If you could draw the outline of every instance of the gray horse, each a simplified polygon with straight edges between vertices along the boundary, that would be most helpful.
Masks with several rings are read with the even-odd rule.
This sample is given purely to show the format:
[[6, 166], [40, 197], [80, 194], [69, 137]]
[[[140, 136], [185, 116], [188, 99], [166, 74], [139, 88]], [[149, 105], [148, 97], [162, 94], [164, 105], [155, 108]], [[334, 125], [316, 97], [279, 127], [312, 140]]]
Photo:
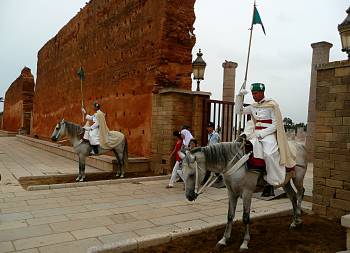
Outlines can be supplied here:
[[[64, 120], [61, 120], [56, 126], [51, 136], [51, 140], [56, 142], [63, 136], [67, 136], [75, 151], [78, 155], [79, 159], [79, 174], [76, 180], [81, 182], [86, 179], [85, 170], [85, 161], [87, 156], [89, 156], [92, 149], [89, 143], [81, 141], [80, 135], [83, 130], [81, 126]], [[123, 139], [121, 143], [117, 146], [112, 149], [117, 161], [117, 177], [124, 177], [124, 166], [127, 166], [128, 156], [128, 149], [127, 140], [123, 134]], [[100, 154], [110, 151], [109, 149], [102, 149], [100, 146], [97, 153]]]
[[[252, 196], [256, 188], [259, 176], [259, 173], [249, 171], [244, 163], [237, 162], [244, 156], [241, 146], [241, 142], [222, 143], [212, 145], [207, 147], [197, 148], [191, 151], [187, 151], [183, 158], [183, 169], [185, 177], [185, 192], [187, 200], [194, 201], [202, 191], [198, 191], [198, 182], [202, 182], [207, 170], [217, 173], [222, 173], [227, 190], [229, 203], [226, 228], [223, 237], [217, 244], [217, 247], [226, 246], [227, 242], [231, 235], [232, 225], [235, 214], [236, 207], [238, 199], [241, 196], [243, 200], [243, 222], [245, 225], [245, 231], [244, 240], [240, 247], [240, 250], [248, 249], [248, 243], [250, 239], [250, 234], [249, 230], [251, 202]], [[293, 221], [290, 226], [292, 229], [302, 223], [301, 214], [301, 204], [304, 194], [303, 181], [306, 171], [306, 153], [304, 145], [295, 143], [297, 154], [297, 165], [295, 169], [295, 176], [292, 180], [297, 192], [295, 192], [289, 180], [283, 187], [292, 203], [293, 209]]]

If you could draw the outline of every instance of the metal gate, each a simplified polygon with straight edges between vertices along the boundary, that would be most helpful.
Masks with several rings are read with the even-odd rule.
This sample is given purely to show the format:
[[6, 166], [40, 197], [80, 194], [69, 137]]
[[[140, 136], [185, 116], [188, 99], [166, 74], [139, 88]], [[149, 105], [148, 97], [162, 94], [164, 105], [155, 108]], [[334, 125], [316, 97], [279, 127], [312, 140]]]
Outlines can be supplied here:
[[[202, 138], [201, 142], [204, 147], [208, 142], [207, 138], [208, 134], [207, 131], [207, 127], [209, 122], [213, 122], [215, 125], [215, 129], [219, 134], [221, 138], [221, 141], [226, 142], [230, 142], [236, 139], [238, 123], [238, 117], [234, 113], [234, 102], [230, 102], [217, 100], [211, 100], [207, 99], [209, 100], [204, 100], [203, 105], [203, 111], [202, 134]], [[247, 115], [244, 115], [242, 121], [241, 130], [243, 130], [245, 126], [247, 119]]]

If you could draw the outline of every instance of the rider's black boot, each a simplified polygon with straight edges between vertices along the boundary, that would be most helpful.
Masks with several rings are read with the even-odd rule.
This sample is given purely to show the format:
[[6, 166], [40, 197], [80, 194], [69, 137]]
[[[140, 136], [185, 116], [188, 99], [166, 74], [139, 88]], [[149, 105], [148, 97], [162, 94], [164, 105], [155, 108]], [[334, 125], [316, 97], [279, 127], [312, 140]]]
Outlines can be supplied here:
[[274, 189], [275, 188], [271, 185], [267, 184], [266, 186], [265, 184], [263, 191], [261, 195], [261, 197], [266, 197], [275, 196]]
[[93, 149], [94, 154], [98, 154], [98, 145], [91, 145], [92, 147], [92, 151]]

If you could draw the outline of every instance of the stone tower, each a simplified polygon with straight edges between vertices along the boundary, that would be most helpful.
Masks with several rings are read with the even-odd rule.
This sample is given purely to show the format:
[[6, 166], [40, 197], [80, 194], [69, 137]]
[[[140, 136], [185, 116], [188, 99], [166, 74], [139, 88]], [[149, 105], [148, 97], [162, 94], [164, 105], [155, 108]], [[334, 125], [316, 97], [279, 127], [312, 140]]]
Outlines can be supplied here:
[[312, 162], [314, 157], [314, 136], [316, 120], [316, 90], [317, 76], [316, 65], [330, 62], [329, 61], [329, 55], [330, 49], [333, 45], [330, 43], [324, 41], [315, 43], [311, 44], [311, 46], [313, 49], [312, 59], [310, 89], [309, 96], [308, 113], [307, 126], [306, 147], [308, 151], [308, 161]]

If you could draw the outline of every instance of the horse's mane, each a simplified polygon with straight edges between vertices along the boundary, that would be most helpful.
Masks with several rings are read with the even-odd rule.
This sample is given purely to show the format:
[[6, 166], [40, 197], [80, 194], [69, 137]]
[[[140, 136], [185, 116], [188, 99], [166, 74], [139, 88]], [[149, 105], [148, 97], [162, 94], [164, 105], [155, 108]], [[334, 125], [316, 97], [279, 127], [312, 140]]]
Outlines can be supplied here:
[[206, 163], [207, 168], [215, 169], [222, 169], [226, 167], [228, 163], [232, 160], [237, 153], [242, 151], [238, 148], [240, 143], [232, 142], [222, 142], [224, 143], [220, 143], [201, 148], [201, 151], [204, 152]]
[[80, 134], [81, 132], [82, 127], [79, 125], [65, 120], [64, 123], [65, 121], [66, 129], [67, 133], [72, 136], [76, 136]]

